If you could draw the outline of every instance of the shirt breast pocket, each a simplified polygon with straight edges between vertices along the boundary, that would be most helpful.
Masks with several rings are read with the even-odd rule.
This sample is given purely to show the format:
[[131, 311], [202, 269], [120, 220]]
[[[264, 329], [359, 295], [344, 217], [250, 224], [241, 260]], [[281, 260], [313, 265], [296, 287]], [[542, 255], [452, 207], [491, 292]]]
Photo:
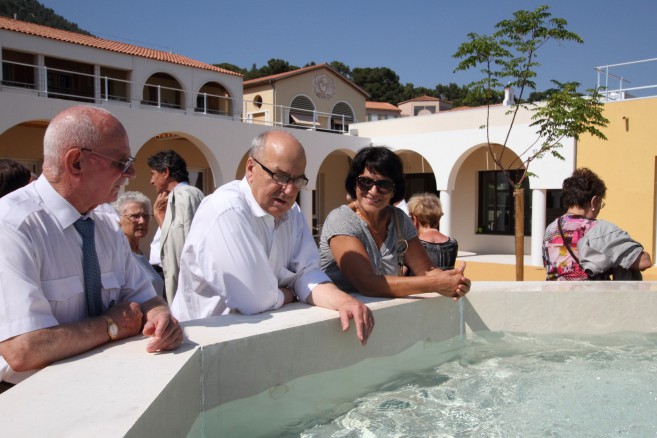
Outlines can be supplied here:
[[75, 319], [81, 305], [86, 313], [86, 299], [84, 295], [84, 288], [82, 278], [78, 276], [72, 276], [64, 278], [49, 280], [45, 280], [41, 282], [42, 289], [47, 300], [49, 301], [53, 314], [61, 322], [66, 321], [70, 315]]
[[103, 290], [102, 296], [104, 308], [106, 309], [110, 307], [110, 305], [118, 303], [122, 286], [125, 282], [124, 276], [117, 272], [107, 272], [101, 274], [101, 279]]

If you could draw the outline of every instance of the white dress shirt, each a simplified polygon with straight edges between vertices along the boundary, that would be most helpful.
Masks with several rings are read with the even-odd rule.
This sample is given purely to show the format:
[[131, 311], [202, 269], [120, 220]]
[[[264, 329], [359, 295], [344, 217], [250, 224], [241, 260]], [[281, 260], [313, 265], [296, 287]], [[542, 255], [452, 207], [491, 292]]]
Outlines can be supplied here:
[[[83, 277], [82, 254], [82, 238], [73, 226], [74, 222], [81, 217], [80, 213], [56, 191], [42, 175], [37, 181], [0, 199], [0, 299], [0, 341], [28, 332], [71, 322], [76, 322], [87, 318], [87, 308]], [[132, 256], [128, 242], [113, 215], [98, 209], [86, 214], [95, 221], [95, 243], [101, 271], [103, 312], [113, 303], [128, 301], [143, 303], [157, 296], [148, 277]], [[0, 379], [16, 383], [32, 373], [14, 373], [0, 356]]]
[[238, 311], [244, 314], [254, 314], [281, 307], [284, 302], [284, 296], [279, 287], [291, 288], [300, 301], [305, 301], [315, 286], [331, 280], [320, 270], [318, 249], [302, 214], [297, 204], [277, 221], [257, 204], [247, 180], [243, 179], [226, 184], [204, 199], [194, 217], [190, 233], [187, 238], [182, 254], [178, 290], [172, 305], [172, 311], [175, 317], [182, 321], [203, 318], [231, 311]]

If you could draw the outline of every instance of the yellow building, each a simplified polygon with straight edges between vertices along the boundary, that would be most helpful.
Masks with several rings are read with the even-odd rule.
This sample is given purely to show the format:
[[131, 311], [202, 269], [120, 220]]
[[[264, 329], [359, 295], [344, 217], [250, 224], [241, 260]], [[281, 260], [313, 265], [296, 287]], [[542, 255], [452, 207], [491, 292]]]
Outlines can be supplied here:
[[657, 206], [655, 185], [657, 180], [657, 124], [655, 120], [657, 113], [657, 97], [605, 103], [604, 115], [609, 121], [609, 125], [603, 131], [608, 141], [588, 137], [580, 139], [577, 150], [576, 161], [578, 167], [588, 167], [598, 174], [605, 182], [607, 187], [606, 205], [599, 218], [613, 222], [628, 232], [636, 240], [655, 258], [656, 220], [655, 211]]

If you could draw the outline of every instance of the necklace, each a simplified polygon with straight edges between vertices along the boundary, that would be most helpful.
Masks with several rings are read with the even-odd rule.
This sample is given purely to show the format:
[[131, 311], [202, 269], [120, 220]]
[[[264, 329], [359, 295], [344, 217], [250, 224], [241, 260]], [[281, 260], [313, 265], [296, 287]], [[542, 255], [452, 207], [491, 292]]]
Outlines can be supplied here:
[[366, 223], [368, 227], [371, 232], [378, 236], [382, 230], [381, 229], [381, 224], [385, 224], [386, 222], [386, 218], [380, 221], [379, 227], [375, 227], [366, 217], [359, 209], [357, 205], [356, 207], [356, 214]]

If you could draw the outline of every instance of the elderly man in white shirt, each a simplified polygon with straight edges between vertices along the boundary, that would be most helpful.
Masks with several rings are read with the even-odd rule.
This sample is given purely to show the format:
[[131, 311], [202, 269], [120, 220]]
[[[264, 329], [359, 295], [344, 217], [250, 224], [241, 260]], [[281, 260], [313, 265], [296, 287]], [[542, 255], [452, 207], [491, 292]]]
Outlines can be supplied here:
[[199, 319], [232, 311], [250, 315], [278, 308], [297, 299], [303, 302], [339, 311], [343, 329], [348, 330], [350, 318], [354, 320], [359, 341], [364, 345], [374, 325], [372, 313], [364, 304], [337, 288], [319, 267], [319, 254], [304, 218], [295, 200], [298, 193], [308, 182], [304, 174], [306, 162], [305, 151], [296, 138], [284, 131], [268, 131], [253, 140], [246, 166], [245, 179], [226, 184], [204, 199], [196, 213], [181, 256], [178, 290], [172, 305], [172, 313], [181, 320]]
[[[94, 207], [115, 200], [121, 187], [135, 174], [126, 131], [117, 119], [108, 112], [98, 108], [79, 106], [64, 110], [52, 120], [45, 133], [43, 175], [35, 182], [7, 196], [0, 200], [0, 371], [2, 387], [22, 381], [38, 369], [58, 360], [76, 355], [111, 341], [134, 336], [140, 332], [152, 338], [147, 347], [148, 352], [176, 349], [182, 341], [182, 330], [164, 302], [157, 297], [149, 279], [131, 256], [130, 247], [114, 216]], [[90, 235], [78, 230], [80, 220], [90, 226]], [[88, 246], [95, 246], [96, 257], [89, 257]], [[91, 259], [96, 260], [95, 269], [86, 268]]]

